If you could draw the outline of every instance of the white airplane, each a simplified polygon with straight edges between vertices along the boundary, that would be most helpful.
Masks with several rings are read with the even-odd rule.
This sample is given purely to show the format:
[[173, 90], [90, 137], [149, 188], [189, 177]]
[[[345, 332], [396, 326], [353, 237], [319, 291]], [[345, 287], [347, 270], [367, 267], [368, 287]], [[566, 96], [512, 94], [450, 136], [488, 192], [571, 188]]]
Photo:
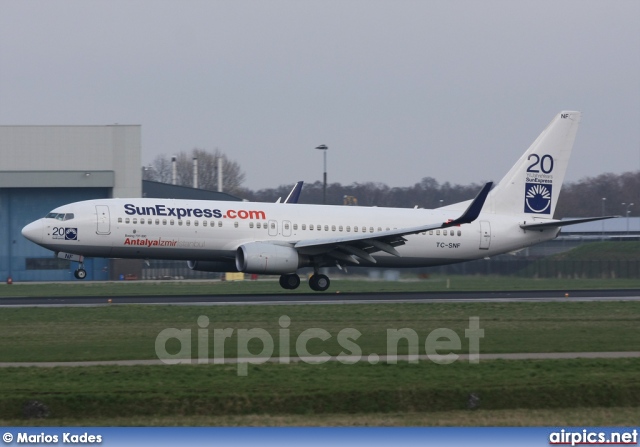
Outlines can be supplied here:
[[280, 275], [280, 285], [286, 289], [295, 289], [300, 285], [299, 269], [312, 266], [314, 273], [309, 280], [310, 289], [321, 291], [329, 289], [330, 279], [318, 269], [330, 266], [422, 267], [462, 262], [514, 251], [555, 238], [562, 226], [613, 217], [609, 216], [559, 221], [552, 219], [581, 116], [580, 112], [564, 111], [557, 115], [493, 190], [490, 182], [484, 186], [475, 199], [432, 210], [367, 207], [304, 205], [283, 206], [279, 203], [174, 200], [149, 198], [101, 199], [73, 203], [56, 208], [44, 217], [23, 227], [22, 234], [28, 239], [57, 253], [58, 257], [80, 263], [74, 275], [79, 279], [85, 278], [84, 257], [128, 258], [186, 260], [192, 270], [219, 272], [238, 271], [248, 273]]

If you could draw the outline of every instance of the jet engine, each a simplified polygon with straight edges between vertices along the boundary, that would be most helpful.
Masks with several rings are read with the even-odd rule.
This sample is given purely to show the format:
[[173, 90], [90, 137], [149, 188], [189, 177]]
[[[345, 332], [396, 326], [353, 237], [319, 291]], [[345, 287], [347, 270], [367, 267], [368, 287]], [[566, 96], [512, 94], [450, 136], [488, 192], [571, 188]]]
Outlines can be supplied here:
[[263, 242], [252, 242], [239, 246], [236, 252], [236, 270], [247, 273], [268, 274], [282, 274], [295, 273], [297, 269], [307, 264], [306, 260], [292, 247]]

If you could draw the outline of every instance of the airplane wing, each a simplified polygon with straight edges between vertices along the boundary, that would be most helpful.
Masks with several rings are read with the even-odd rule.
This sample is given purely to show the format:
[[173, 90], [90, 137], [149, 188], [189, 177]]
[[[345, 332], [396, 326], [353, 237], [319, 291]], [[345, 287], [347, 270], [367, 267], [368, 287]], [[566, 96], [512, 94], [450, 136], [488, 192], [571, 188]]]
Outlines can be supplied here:
[[298, 202], [301, 192], [302, 187], [304, 182], [302, 181], [298, 181], [294, 186], [291, 191], [285, 199], [284, 201], [281, 201], [281, 196], [278, 200], [274, 203], [298, 203]]
[[603, 220], [621, 217], [619, 216], [604, 216], [602, 217], [580, 218], [576, 219], [558, 220], [542, 222], [535, 222], [527, 224], [526, 222], [520, 225], [520, 228], [527, 230], [532, 229], [541, 229], [555, 227], [559, 227], [594, 221]]
[[294, 246], [300, 253], [312, 256], [324, 255], [337, 262], [344, 261], [359, 264], [357, 257], [373, 263], [377, 263], [370, 253], [382, 251], [395, 256], [400, 256], [395, 247], [402, 245], [406, 242], [404, 236], [473, 222], [479, 215], [489, 192], [492, 186], [492, 182], [488, 182], [481, 190], [462, 215], [456, 219], [445, 222], [440, 222], [386, 231], [381, 231], [367, 234], [353, 235], [335, 238], [306, 240], [297, 242]]

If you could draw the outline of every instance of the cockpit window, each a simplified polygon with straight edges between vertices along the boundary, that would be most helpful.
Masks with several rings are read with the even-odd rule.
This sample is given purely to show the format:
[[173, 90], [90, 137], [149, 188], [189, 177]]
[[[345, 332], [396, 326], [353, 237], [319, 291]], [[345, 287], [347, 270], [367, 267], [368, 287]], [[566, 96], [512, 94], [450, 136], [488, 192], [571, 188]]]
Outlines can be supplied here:
[[74, 218], [74, 214], [72, 213], [52, 213], [54, 212], [47, 214], [46, 218], [57, 219], [55, 220], [64, 221], [70, 220]]

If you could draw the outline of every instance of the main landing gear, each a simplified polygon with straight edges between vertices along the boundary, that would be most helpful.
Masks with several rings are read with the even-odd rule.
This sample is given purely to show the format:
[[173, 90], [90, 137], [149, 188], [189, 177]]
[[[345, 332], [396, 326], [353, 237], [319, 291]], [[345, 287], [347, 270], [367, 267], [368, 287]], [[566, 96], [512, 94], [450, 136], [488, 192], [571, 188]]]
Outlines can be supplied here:
[[313, 291], [325, 291], [329, 288], [330, 284], [330, 280], [325, 274], [319, 274], [315, 273], [309, 280], [309, 285]]
[[[309, 280], [309, 285], [312, 290], [317, 291], [325, 291], [329, 288], [330, 284], [330, 280], [326, 275], [315, 273]], [[281, 287], [288, 290], [292, 290], [297, 288], [300, 284], [300, 277], [296, 274], [286, 274], [280, 276], [279, 282]]]
[[281, 287], [285, 289], [292, 290], [297, 288], [300, 284], [300, 277], [296, 274], [285, 274], [280, 276], [279, 282]]

